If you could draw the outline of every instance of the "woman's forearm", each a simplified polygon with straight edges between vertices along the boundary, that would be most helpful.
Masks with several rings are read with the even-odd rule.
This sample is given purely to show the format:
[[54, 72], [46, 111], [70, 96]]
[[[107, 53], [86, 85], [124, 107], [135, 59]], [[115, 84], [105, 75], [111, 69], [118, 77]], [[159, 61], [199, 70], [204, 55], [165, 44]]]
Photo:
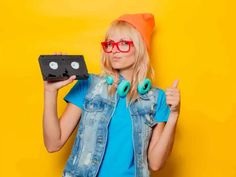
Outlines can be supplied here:
[[178, 115], [173, 113], [170, 113], [168, 120], [161, 135], [160, 136], [160, 140], [159, 138], [158, 142], [152, 149], [149, 156], [149, 163], [152, 169], [155, 171], [159, 170], [165, 163], [168, 157], [171, 152], [173, 146], [174, 140], [175, 132], [177, 121]]
[[43, 121], [43, 131], [44, 143], [46, 147], [49, 152], [53, 152], [57, 150], [59, 148], [60, 142], [60, 138], [61, 134], [59, 120], [57, 114], [57, 98], [58, 92], [56, 91], [48, 91], [44, 90], [44, 102]]

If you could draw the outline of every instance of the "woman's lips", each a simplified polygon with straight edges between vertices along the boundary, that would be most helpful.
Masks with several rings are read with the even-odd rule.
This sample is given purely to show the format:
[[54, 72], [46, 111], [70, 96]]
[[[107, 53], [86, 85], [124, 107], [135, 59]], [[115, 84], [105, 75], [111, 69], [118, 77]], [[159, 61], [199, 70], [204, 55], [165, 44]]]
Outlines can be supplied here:
[[122, 58], [120, 57], [113, 57], [114, 60], [118, 60]]

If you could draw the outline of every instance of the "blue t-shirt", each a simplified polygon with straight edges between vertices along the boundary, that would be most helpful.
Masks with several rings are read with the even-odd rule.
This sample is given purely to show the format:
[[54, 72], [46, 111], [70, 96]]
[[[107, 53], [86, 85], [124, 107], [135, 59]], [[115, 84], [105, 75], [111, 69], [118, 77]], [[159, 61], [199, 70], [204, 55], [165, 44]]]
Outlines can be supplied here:
[[[132, 124], [130, 114], [128, 109], [126, 106], [126, 97], [119, 97], [116, 109], [110, 122], [109, 126], [109, 130], [106, 151], [97, 177], [134, 177], [134, 156], [132, 140]], [[91, 77], [89, 77], [88, 80], [79, 80], [64, 98], [65, 102], [70, 102], [75, 105], [82, 109], [83, 109], [83, 104], [89, 85], [90, 80], [91, 82]], [[166, 102], [165, 92], [160, 89], [158, 97], [158, 103], [156, 108], [156, 112], [155, 119], [159, 122], [166, 122], [169, 116], [170, 110]]]

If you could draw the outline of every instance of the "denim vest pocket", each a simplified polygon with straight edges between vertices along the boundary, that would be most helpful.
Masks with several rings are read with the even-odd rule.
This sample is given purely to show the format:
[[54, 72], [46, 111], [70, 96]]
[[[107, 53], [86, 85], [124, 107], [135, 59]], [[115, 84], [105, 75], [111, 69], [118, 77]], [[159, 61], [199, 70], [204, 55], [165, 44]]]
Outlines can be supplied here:
[[155, 124], [156, 126], [156, 123], [155, 119], [154, 119], [152, 114], [145, 114], [144, 116], [145, 120], [145, 124], [152, 128]]
[[102, 112], [104, 109], [106, 102], [105, 104], [105, 100], [102, 99], [104, 98], [99, 97], [95, 97], [91, 99], [89, 98], [85, 98], [84, 106], [84, 110], [88, 112]]

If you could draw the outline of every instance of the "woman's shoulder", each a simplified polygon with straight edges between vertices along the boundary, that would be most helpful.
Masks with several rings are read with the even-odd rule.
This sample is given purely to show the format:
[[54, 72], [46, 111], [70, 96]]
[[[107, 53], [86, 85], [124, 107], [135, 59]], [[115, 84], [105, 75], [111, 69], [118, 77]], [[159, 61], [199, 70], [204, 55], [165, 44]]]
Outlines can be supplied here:
[[89, 73], [89, 79], [92, 80], [100, 80], [104, 78], [104, 76], [100, 74], [93, 73]]
[[152, 89], [151, 90], [156, 94], [154, 95], [158, 95], [158, 97], [162, 97], [165, 96], [165, 90], [158, 86], [152, 86]]
[[152, 86], [152, 89], [158, 92], [165, 93], [164, 89], [160, 88], [162, 87], [157, 86], [153, 85], [155, 86]]

